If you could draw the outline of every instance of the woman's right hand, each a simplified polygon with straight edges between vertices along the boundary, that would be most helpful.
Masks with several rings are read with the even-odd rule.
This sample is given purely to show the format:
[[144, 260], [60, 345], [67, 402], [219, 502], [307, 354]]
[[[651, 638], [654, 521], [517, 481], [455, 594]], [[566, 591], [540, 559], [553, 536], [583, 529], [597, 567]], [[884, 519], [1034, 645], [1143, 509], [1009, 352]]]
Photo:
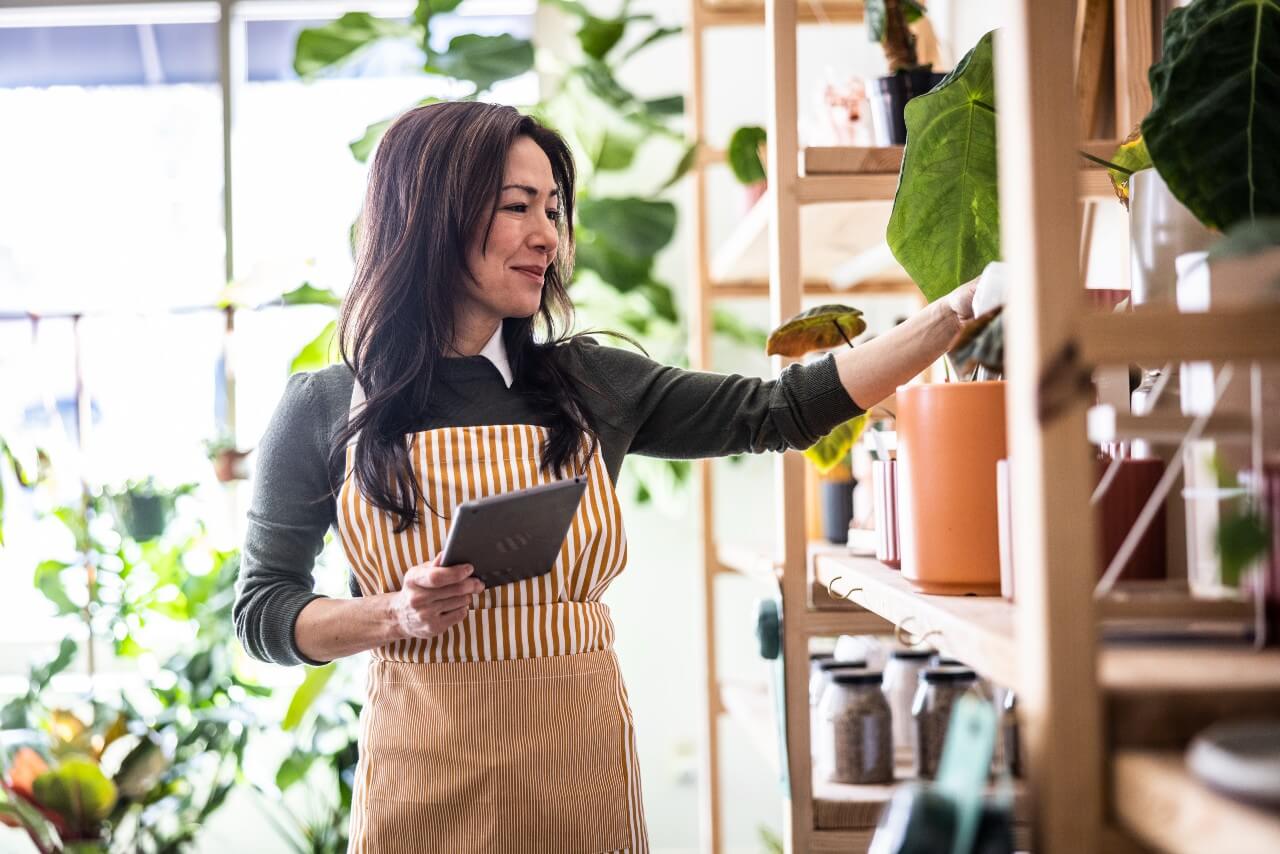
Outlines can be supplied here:
[[438, 562], [443, 554], [439, 553], [431, 562], [415, 566], [406, 573], [401, 589], [394, 594], [391, 605], [392, 615], [400, 631], [407, 637], [428, 638], [441, 634], [462, 621], [466, 616], [471, 597], [485, 588], [483, 582], [471, 577], [474, 569], [469, 563], [442, 567]]

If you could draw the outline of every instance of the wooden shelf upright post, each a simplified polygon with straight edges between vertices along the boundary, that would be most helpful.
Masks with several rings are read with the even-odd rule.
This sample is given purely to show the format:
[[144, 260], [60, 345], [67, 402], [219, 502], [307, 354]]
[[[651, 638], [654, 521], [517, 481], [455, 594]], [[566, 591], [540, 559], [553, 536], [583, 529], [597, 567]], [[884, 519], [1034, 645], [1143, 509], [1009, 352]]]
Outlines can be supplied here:
[[1095, 575], [1093, 552], [1078, 545], [1093, 542], [1085, 420], [1088, 396], [1077, 394], [1082, 368], [1068, 346], [1083, 308], [1077, 267], [1079, 210], [1074, 182], [1076, 110], [1062, 108], [1073, 103], [1073, 4], [1023, 0], [1010, 4], [1008, 23], [996, 35], [997, 108], [1002, 248], [1013, 282], [1007, 307], [1007, 424], [1014, 505], [1020, 513], [1015, 527], [1017, 684], [1034, 806], [1036, 850], [1048, 854], [1099, 850], [1104, 786], [1100, 704], [1095, 670], [1096, 642], [1093, 594]]

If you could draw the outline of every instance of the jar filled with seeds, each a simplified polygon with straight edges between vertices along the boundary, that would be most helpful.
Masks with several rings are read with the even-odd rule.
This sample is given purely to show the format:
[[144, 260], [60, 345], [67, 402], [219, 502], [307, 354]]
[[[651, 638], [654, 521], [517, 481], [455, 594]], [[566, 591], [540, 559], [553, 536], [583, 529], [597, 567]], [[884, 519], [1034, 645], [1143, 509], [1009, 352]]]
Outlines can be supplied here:
[[892, 650], [884, 670], [883, 690], [890, 706], [893, 723], [893, 738], [896, 750], [907, 756], [914, 756], [916, 740], [915, 726], [912, 716], [912, 709], [920, 672], [927, 666], [933, 653], [931, 649], [911, 649], [901, 648]]
[[815, 766], [820, 766], [825, 762], [829, 764], [831, 753], [830, 733], [819, 715], [819, 704], [834, 674], [845, 672], [865, 670], [865, 661], [840, 661], [833, 659], [824, 659], [813, 662], [810, 685], [810, 733], [811, 755]]
[[963, 667], [940, 667], [923, 670], [919, 676], [919, 683], [913, 705], [913, 715], [917, 740], [915, 756], [915, 772], [917, 777], [930, 780], [935, 776], [942, 754], [953, 706], [957, 698], [976, 686], [977, 678], [974, 671]]
[[892, 782], [894, 773], [891, 714], [888, 703], [881, 689], [882, 675], [879, 671], [834, 670], [819, 706], [819, 715], [831, 745], [830, 755], [818, 769], [830, 782], [850, 784], [875, 784]]

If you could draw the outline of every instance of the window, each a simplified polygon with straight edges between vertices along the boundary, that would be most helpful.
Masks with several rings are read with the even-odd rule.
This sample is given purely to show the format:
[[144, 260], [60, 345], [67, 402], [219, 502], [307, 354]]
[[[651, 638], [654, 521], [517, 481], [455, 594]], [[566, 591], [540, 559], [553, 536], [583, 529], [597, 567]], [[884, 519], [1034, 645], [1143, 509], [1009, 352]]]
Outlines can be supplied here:
[[[236, 543], [249, 491], [215, 484], [200, 441], [214, 438], [227, 415], [226, 353], [237, 368], [235, 410], [241, 448], [254, 446], [282, 392], [293, 355], [333, 317], [330, 310], [312, 306], [239, 312], [229, 348], [217, 303], [228, 280], [226, 228], [231, 225], [234, 279], [266, 299], [308, 282], [342, 293], [353, 271], [348, 232], [362, 201], [366, 170], [348, 148], [367, 128], [430, 95], [446, 95], [445, 82], [419, 75], [422, 53], [411, 41], [382, 44], [320, 80], [300, 81], [291, 66], [298, 32], [359, 7], [393, 19], [411, 14], [413, 2], [241, 2], [233, 4], [228, 47], [242, 76], [232, 82], [231, 215], [226, 217], [220, 4], [207, 2], [172, 2], [122, 6], [22, 7], [21, 0], [0, 11], [0, 188], [0, 427], [0, 435], [23, 438], [49, 449], [60, 479], [57, 501], [74, 501], [82, 474], [92, 486], [114, 486], [150, 475], [169, 485], [201, 479], [202, 516]], [[51, 556], [50, 532], [59, 522], [35, 523], [37, 508], [5, 471], [8, 548], [0, 552], [0, 575], [27, 580], [35, 564]], [[433, 18], [433, 37], [443, 45], [460, 32], [532, 34], [534, 0], [470, 0], [451, 15]], [[67, 629], [49, 618], [53, 608], [27, 583], [0, 598], [0, 640], [52, 641]], [[492, 94], [504, 103], [531, 104], [537, 99], [537, 76], [530, 73]], [[20, 654], [0, 659], [0, 672], [26, 669]], [[84, 419], [77, 413], [77, 351], [80, 355]], [[87, 426], [81, 447], [77, 426]]]

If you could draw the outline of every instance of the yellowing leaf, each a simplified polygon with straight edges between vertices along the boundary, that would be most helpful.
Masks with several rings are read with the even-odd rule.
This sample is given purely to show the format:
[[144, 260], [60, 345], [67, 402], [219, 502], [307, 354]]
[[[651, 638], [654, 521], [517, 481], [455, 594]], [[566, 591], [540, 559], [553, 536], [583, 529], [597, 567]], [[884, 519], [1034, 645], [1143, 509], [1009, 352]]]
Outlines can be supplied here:
[[1127, 209], [1129, 202], [1129, 178], [1132, 173], [1152, 166], [1152, 162], [1140, 129], [1142, 128], [1138, 127], [1133, 130], [1116, 151], [1110, 162], [1128, 171], [1108, 169], [1108, 173], [1117, 196]]
[[832, 304], [819, 306], [798, 314], [773, 331], [766, 342], [766, 354], [798, 358], [815, 351], [828, 349], [842, 345], [851, 345], [852, 340], [865, 331], [866, 325], [860, 310], [844, 305]]
[[821, 474], [826, 474], [847, 459], [849, 453], [860, 437], [867, 424], [867, 415], [864, 413], [844, 422], [803, 452], [804, 456], [812, 462]]

